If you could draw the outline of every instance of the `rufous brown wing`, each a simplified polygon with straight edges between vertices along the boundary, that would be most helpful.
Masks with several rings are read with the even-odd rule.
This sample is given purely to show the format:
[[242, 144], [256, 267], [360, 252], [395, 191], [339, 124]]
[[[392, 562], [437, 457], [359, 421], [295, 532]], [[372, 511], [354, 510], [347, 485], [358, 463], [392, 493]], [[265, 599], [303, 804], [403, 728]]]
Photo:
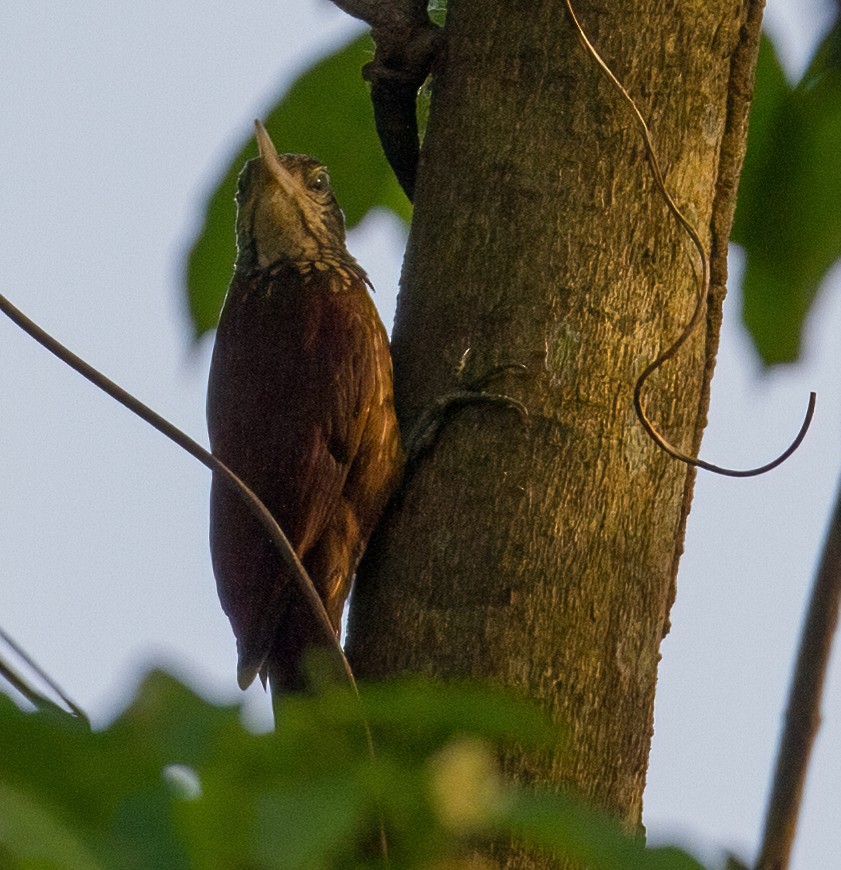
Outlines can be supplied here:
[[[403, 459], [393, 401], [392, 368], [388, 337], [369, 294], [367, 276], [345, 248], [343, 217], [333, 195], [325, 168], [310, 156], [277, 154], [263, 126], [256, 122], [260, 157], [245, 165], [237, 191], [237, 261], [216, 334], [208, 386], [207, 417], [212, 452], [256, 492], [279, 523], [312, 578], [337, 633], [356, 564], [402, 474]], [[326, 644], [323, 633], [263, 528], [234, 490], [216, 478], [211, 491], [210, 545], [218, 593], [237, 640], [239, 685], [245, 689], [259, 673], [278, 692], [303, 689], [302, 656], [309, 646]]]

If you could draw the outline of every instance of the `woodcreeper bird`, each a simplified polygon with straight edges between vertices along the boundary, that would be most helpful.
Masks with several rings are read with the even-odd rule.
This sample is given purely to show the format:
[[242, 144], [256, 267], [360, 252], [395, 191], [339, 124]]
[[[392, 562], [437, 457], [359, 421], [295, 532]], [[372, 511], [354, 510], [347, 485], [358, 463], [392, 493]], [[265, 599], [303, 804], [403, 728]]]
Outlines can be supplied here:
[[[308, 155], [278, 154], [262, 123], [255, 122], [259, 156], [245, 164], [237, 187], [237, 259], [217, 330], [208, 384], [207, 417], [212, 452], [256, 492], [281, 526], [312, 579], [337, 633], [355, 569], [367, 542], [402, 474], [403, 458], [393, 400], [392, 365], [388, 337], [368, 291], [369, 279], [345, 246], [344, 218], [333, 194], [325, 167]], [[244, 689], [259, 675], [275, 694], [305, 689], [302, 659], [307, 648], [328, 642], [265, 531], [236, 492], [223, 480], [213, 479], [210, 510], [210, 545], [219, 598], [238, 642], [238, 684]]]

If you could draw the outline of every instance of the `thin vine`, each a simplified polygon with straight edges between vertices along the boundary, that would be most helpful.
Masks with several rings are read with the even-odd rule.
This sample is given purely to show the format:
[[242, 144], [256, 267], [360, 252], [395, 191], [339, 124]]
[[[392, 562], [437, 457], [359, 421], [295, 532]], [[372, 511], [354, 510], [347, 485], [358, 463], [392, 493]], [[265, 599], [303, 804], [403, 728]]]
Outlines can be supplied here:
[[695, 306], [691, 318], [675, 341], [647, 365], [636, 381], [633, 398], [635, 410], [642, 426], [653, 441], [671, 457], [690, 466], [699, 468], [724, 476], [743, 478], [761, 475], [779, 466], [793, 454], [803, 441], [813, 418], [817, 394], [811, 391], [806, 413], [798, 434], [785, 451], [768, 463], [754, 468], [742, 470], [728, 468], [691, 456], [671, 443], [657, 428], [648, 416], [642, 401], [643, 390], [649, 378], [669, 360], [674, 357], [704, 319], [706, 293], [709, 282], [709, 266], [707, 254], [696, 228], [677, 205], [667, 189], [647, 124], [635, 102], [590, 41], [578, 20], [570, 0], [565, 0], [578, 40], [602, 73], [618, 92], [631, 113], [643, 141], [647, 159], [655, 185], [677, 223], [686, 232], [698, 254], [701, 266], [700, 271], [696, 271], [697, 285]]

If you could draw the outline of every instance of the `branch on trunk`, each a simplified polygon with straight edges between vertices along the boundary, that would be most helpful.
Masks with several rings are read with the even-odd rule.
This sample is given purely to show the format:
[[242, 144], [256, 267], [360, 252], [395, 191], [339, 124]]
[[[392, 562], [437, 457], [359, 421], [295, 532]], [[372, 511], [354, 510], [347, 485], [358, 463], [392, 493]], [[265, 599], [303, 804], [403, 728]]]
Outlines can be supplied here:
[[419, 141], [416, 111], [417, 92], [428, 76], [442, 41], [442, 31], [428, 19], [426, 0], [332, 0], [343, 11], [370, 24], [376, 47], [375, 59], [363, 68], [363, 76], [371, 85], [371, 95], [377, 131], [385, 154], [401, 186], [409, 199], [413, 199], [419, 151]]
[[821, 720], [820, 711], [824, 685], [841, 603], [841, 491], [839, 491], [818, 571], [816, 576], [802, 633], [796, 666], [789, 695], [784, 731], [779, 747], [773, 786], [766, 814], [765, 827], [757, 870], [785, 870], [789, 865], [811, 752]]

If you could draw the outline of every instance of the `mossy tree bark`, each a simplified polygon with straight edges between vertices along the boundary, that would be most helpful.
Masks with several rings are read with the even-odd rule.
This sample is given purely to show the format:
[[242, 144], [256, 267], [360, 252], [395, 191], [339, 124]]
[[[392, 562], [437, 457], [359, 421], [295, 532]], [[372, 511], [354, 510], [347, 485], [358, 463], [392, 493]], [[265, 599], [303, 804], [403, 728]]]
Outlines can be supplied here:
[[[542, 766], [522, 758], [511, 761], [516, 774], [544, 784], [576, 786], [633, 827], [640, 824], [660, 643], [665, 633], [695, 474], [660, 451], [643, 432], [631, 404], [635, 378], [690, 319], [695, 291], [690, 248], [654, 186], [639, 137], [622, 102], [580, 48], [561, 0], [449, 0], [446, 52], [438, 64], [393, 339], [398, 409], [406, 431], [424, 408], [456, 385], [457, 362], [469, 347], [468, 377], [508, 362], [527, 365], [525, 377], [507, 376], [497, 385], [529, 407], [530, 426], [509, 410], [491, 405], [466, 408], [447, 422], [431, 454], [420, 459], [365, 558], [352, 605], [348, 651], [359, 678], [376, 678], [407, 671], [492, 678], [535, 697], [572, 730], [569, 751]], [[704, 426], [726, 275], [727, 243], [743, 149], [762, 3], [725, 0], [673, 3], [636, 0], [607, 4], [576, 0], [576, 12], [590, 36], [648, 118], [668, 186], [713, 255], [707, 324], [645, 390], [649, 413], [673, 442], [695, 452]], [[505, 866], [542, 866], [511, 852]]]

